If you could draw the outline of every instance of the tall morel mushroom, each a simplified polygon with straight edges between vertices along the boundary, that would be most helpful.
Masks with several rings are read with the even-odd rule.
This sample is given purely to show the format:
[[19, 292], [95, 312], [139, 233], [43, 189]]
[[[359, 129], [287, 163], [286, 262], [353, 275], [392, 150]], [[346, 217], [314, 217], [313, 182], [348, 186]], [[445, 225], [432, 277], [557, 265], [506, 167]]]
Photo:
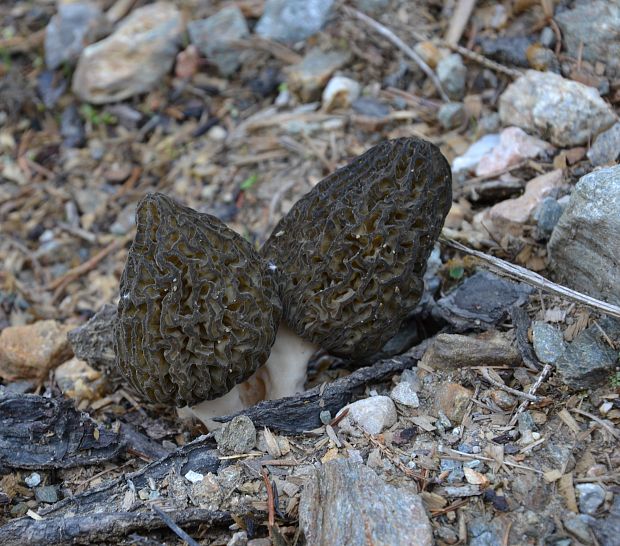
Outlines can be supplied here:
[[218, 398], [218, 402], [196, 413], [207, 423], [210, 417], [235, 411], [265, 397], [265, 377], [253, 384], [259, 392], [240, 389], [236, 385], [246, 380], [267, 360], [276, 336], [281, 314], [281, 307], [273, 275], [248, 242], [214, 217], [180, 205], [162, 193], [148, 194], [138, 205], [136, 216], [137, 230], [121, 280], [117, 322], [115, 330], [117, 366], [133, 388], [150, 401], [184, 406]]
[[327, 177], [300, 199], [278, 224], [259, 253], [275, 266], [279, 279], [285, 321], [295, 333], [336, 355], [354, 358], [365, 358], [378, 351], [397, 331], [401, 323], [419, 301], [423, 292], [423, 277], [429, 255], [439, 235], [452, 201], [450, 166], [437, 147], [418, 138], [401, 138], [379, 144]]

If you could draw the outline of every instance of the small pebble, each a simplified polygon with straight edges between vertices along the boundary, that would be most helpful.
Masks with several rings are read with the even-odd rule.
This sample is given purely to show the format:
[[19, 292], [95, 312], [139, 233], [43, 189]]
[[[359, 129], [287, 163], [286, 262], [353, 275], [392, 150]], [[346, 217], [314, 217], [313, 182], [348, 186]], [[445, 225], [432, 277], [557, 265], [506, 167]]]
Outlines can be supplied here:
[[581, 513], [591, 515], [595, 515], [600, 506], [602, 505], [605, 499], [605, 489], [600, 485], [593, 483], [586, 483], [582, 484], [577, 484], [575, 487], [579, 497], [579, 508]]
[[38, 502], [46, 503], [50, 504], [54, 503], [58, 501], [58, 494], [55, 486], [48, 485], [50, 486], [43, 486], [35, 488], [35, 497]]
[[324, 410], [320, 412], [320, 419], [322, 423], [326, 425], [330, 423], [332, 419], [331, 412], [328, 410]]
[[185, 478], [192, 483], [197, 483], [203, 480], [204, 479], [204, 475], [200, 473], [190, 470], [185, 474]]
[[41, 476], [38, 472], [33, 472], [33, 473], [26, 477], [24, 481], [28, 487], [33, 488], [37, 486], [41, 483]]

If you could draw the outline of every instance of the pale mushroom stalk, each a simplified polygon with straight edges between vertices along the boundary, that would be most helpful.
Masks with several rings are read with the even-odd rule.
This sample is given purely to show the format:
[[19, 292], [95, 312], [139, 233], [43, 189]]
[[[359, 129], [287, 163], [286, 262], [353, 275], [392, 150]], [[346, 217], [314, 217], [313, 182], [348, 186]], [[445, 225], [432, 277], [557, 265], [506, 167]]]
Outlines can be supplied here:
[[308, 363], [313, 354], [320, 349], [318, 345], [300, 337], [285, 324], [281, 322], [267, 362], [262, 366], [247, 380], [236, 385], [230, 392], [216, 399], [203, 401], [191, 407], [191, 413], [211, 430], [221, 427], [221, 423], [212, 418], [233, 414], [249, 407], [262, 400], [272, 400], [292, 396], [304, 390]]

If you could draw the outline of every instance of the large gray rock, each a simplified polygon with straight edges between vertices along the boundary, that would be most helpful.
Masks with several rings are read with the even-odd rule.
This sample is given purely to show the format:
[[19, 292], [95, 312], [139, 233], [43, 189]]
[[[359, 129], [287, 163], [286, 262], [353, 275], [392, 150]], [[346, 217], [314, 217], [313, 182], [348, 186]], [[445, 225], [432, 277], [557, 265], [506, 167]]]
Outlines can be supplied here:
[[599, 61], [606, 65], [606, 74], [611, 78], [620, 77], [620, 4], [617, 0], [613, 1], [605, 0], [579, 0], [573, 9], [557, 13], [554, 18], [562, 32], [562, 44], [566, 49], [569, 55], [575, 58], [581, 58], [592, 63]]
[[499, 114], [504, 125], [515, 125], [544, 138], [559, 146], [576, 146], [589, 142], [599, 133], [610, 127], [617, 119], [611, 107], [600, 96], [597, 90], [578, 82], [566, 79], [555, 73], [530, 70], [513, 82], [500, 97], [499, 106]]
[[119, 26], [117, 30], [107, 38], [85, 48], [81, 55], [74, 75], [72, 88], [75, 94], [83, 100], [98, 104], [118, 101], [151, 90], [172, 67], [180, 44], [184, 25], [181, 14], [175, 6], [166, 2], [157, 2], [134, 10]]
[[365, 546], [369, 544], [380, 544], [384, 546], [425, 546], [433, 543], [431, 526], [420, 497], [406, 490], [385, 484], [368, 466], [342, 459], [324, 464], [320, 469], [314, 471], [309, 482], [302, 492], [299, 511], [300, 524], [305, 534], [307, 543], [316, 546]]
[[256, 31], [260, 36], [284, 42], [295, 42], [304, 40], [322, 29], [328, 17], [331, 8], [334, 0], [266, 0], [263, 14], [256, 26]]
[[98, 5], [90, 1], [82, 1], [66, 4], [61, 3], [56, 14], [52, 18], [46, 28], [45, 37], [45, 56], [46, 66], [51, 70], [55, 70], [64, 62], [72, 62], [77, 60], [84, 47], [95, 40], [105, 22], [102, 12]]
[[204, 55], [215, 63], [222, 74], [226, 76], [233, 74], [241, 64], [240, 55], [241, 51], [233, 47], [233, 42], [244, 38], [249, 35], [247, 23], [240, 9], [236, 6], [228, 6], [209, 18], [188, 22], [188, 30], [191, 41]]
[[549, 258], [552, 266], [560, 280], [575, 289], [617, 305], [620, 303], [620, 165], [595, 171], [581, 178], [574, 189], [568, 205], [555, 228], [548, 245]]

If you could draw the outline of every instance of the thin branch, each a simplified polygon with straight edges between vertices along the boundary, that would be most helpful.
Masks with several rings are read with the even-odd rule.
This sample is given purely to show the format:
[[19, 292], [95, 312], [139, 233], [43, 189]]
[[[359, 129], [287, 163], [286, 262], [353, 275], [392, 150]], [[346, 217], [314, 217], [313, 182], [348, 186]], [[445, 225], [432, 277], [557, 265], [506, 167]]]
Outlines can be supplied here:
[[374, 19], [355, 9], [347, 6], [343, 6], [343, 10], [349, 15], [354, 17], [367, 25], [385, 38], [398, 48], [410, 58], [421, 68], [431, 81], [444, 101], [449, 102], [451, 101], [443, 89], [441, 84], [433, 70], [430, 67], [416, 52], [406, 44], [392, 31]]
[[538, 402], [540, 398], [529, 393], [525, 393], [507, 386], [499, 381], [494, 380], [489, 373], [488, 368], [482, 368], [482, 374], [484, 379], [496, 387], [505, 391], [517, 397], [526, 399], [528, 401], [534, 402]]
[[551, 282], [540, 275], [520, 266], [475, 250], [471, 249], [452, 239], [441, 237], [440, 242], [445, 245], [477, 258], [486, 263], [494, 270], [499, 273], [520, 281], [540, 289], [548, 293], [554, 294], [574, 302], [591, 307], [602, 313], [613, 317], [620, 318], [620, 307], [594, 298], [556, 283]]
[[[552, 368], [549, 364], [546, 364], [535, 382], [528, 391], [528, 394], [533, 395], [538, 389], [550, 372]], [[530, 402], [529, 400], [525, 400], [518, 408], [514, 415], [509, 422], [509, 426], [514, 426], [518, 420], [518, 416], [527, 408]]]

